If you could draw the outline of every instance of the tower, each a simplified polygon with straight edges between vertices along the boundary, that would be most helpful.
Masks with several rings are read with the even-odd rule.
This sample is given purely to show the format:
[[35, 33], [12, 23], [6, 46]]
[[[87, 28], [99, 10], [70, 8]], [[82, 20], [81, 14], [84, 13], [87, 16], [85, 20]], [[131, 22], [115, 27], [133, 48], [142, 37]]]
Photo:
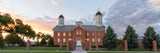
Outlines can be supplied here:
[[102, 26], [103, 22], [102, 24], [102, 15], [100, 11], [99, 12], [99, 8], [98, 7], [98, 11], [95, 16], [95, 25], [98, 26]]
[[60, 15], [58, 18], [58, 24], [59, 26], [63, 26], [64, 24], [64, 19], [63, 15]]

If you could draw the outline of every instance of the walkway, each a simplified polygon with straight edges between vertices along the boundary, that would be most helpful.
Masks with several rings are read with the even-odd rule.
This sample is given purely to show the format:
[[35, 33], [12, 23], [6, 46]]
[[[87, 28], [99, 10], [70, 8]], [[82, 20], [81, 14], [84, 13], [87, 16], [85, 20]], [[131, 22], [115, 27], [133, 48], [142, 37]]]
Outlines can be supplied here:
[[72, 53], [87, 53], [87, 51], [84, 51], [81, 46], [76, 46], [76, 50], [72, 51]]

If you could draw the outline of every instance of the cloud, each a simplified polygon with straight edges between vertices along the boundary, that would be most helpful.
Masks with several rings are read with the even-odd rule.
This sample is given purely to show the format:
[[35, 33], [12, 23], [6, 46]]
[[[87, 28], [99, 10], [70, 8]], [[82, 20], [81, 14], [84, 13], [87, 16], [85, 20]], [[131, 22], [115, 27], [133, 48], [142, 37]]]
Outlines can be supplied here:
[[154, 7], [154, 9], [160, 9], [160, 0], [149, 0], [150, 4], [151, 2], [152, 7]]
[[144, 34], [146, 28], [149, 26], [153, 26], [158, 34], [160, 31], [158, 27], [160, 27], [160, 24], [157, 23], [160, 23], [160, 18], [159, 20], [160, 15], [159, 15], [160, 13], [154, 9], [153, 11], [153, 6], [152, 8], [149, 4], [151, 3], [148, 3], [148, 0], [121, 0], [119, 1], [114, 3], [110, 8], [108, 12], [105, 12], [108, 14], [105, 14], [103, 18], [105, 19], [105, 21], [104, 25], [108, 26], [109, 25], [113, 27], [115, 31], [118, 35], [119, 36], [123, 36], [124, 34], [124, 32], [126, 28], [128, 25], [132, 25], [139, 35], [143, 35], [143, 32]]
[[36, 19], [27, 21], [26, 23], [27, 23], [32, 26], [35, 31], [37, 32], [41, 32], [45, 33], [52, 34], [52, 29], [56, 24], [57, 26], [57, 19], [56, 18], [52, 18], [48, 16], [45, 15], [44, 17], [37, 17]]
[[51, 0], [52, 4], [56, 6], [58, 4], [53, 0]]

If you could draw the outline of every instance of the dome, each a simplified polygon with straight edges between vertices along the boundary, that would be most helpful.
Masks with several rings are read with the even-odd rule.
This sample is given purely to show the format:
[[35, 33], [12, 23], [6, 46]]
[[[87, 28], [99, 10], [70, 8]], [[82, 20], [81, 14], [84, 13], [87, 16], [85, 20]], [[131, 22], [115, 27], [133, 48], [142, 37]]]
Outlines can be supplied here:
[[97, 15], [102, 15], [101, 12], [98, 11], [96, 14]]
[[63, 18], [64, 19], [63, 15], [60, 15], [59, 18]]

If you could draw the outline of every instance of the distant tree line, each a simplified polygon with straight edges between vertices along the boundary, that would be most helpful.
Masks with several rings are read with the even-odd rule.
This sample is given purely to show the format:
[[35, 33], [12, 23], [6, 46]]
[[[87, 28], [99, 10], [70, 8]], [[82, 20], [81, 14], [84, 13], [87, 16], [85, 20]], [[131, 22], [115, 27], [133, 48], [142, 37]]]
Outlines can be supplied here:
[[[25, 45], [24, 39], [26, 36], [27, 40], [33, 39], [37, 39], [37, 41], [38, 45], [36, 46], [40, 46], [39, 45], [43, 46], [47, 44], [46, 41], [46, 40], [53, 41], [53, 40], [51, 36], [52, 35], [46, 34], [46, 35], [40, 32], [39, 33], [35, 33], [35, 32], [30, 25], [26, 24], [23, 24], [23, 21], [19, 19], [13, 19], [10, 15], [6, 13], [7, 14], [0, 15], [0, 48], [4, 47], [4, 42], [7, 42], [10, 47], [10, 44], [16, 44], [14, 43], [21, 44], [19, 46], [23, 45], [24, 43]], [[5, 38], [4, 40], [2, 34], [3, 33], [5, 32], [5, 33], [9, 33], [8, 34]], [[39, 39], [43, 40], [40, 42], [40, 45], [39, 43]], [[49, 45], [54, 45], [52, 44], [51, 44]], [[52, 40], [50, 40], [51, 38]]]

